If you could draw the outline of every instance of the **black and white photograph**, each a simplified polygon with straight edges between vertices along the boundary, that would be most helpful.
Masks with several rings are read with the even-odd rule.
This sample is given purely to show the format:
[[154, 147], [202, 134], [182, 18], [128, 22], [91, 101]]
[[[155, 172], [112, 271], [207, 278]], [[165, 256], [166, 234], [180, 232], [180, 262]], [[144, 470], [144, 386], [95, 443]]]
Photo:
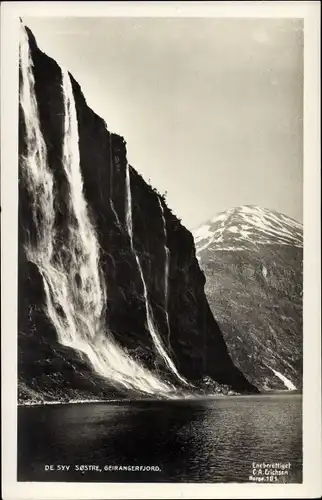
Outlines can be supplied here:
[[[100, 483], [128, 485], [145, 484], [156, 490], [164, 485], [247, 485], [260, 495], [262, 486], [304, 485], [303, 398], [306, 394], [305, 345], [319, 346], [319, 325], [306, 323], [304, 298], [308, 292], [305, 270], [307, 220], [318, 221], [318, 213], [305, 208], [306, 149], [304, 141], [305, 69], [305, 16], [223, 15], [181, 14], [171, 9], [159, 16], [144, 10], [133, 15], [106, 13], [78, 14], [76, 2], [67, 2], [58, 15], [16, 8], [16, 83], [12, 88], [16, 128], [13, 134], [16, 206], [12, 214], [16, 243], [11, 256], [15, 269], [13, 332], [3, 331], [14, 345], [15, 399], [15, 480], [21, 486], [39, 482], [45, 500], [53, 497], [48, 484], [78, 484], [79, 493], [88, 482], [89, 492]], [[310, 276], [315, 279], [318, 259], [312, 254]], [[9, 208], [3, 187], [3, 212]], [[313, 148], [311, 171], [317, 173]], [[311, 366], [319, 366], [314, 351]], [[316, 295], [316, 282], [309, 290]], [[3, 160], [2, 181], [6, 181]]]

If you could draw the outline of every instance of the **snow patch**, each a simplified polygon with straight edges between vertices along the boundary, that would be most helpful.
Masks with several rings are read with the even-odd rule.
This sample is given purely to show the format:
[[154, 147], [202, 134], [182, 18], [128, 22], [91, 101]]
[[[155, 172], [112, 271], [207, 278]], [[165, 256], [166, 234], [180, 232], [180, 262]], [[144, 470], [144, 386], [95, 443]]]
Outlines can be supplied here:
[[211, 231], [209, 231], [209, 230], [211, 226], [209, 225], [203, 225], [194, 232], [194, 236], [195, 242], [198, 242], [209, 237], [212, 237], [214, 233]]
[[267, 269], [263, 264], [262, 269], [262, 273], [264, 278], [268, 277], [267, 276]]
[[217, 215], [211, 219], [211, 222], [215, 222], [224, 221], [226, 219], [226, 215], [227, 214], [223, 213], [219, 215]]
[[199, 253], [211, 245], [212, 250], [217, 250], [217, 248], [224, 244], [234, 250], [233, 246], [240, 246], [244, 241], [246, 246], [250, 244], [259, 245], [289, 245], [301, 248], [303, 247], [303, 226], [296, 221], [282, 214], [263, 208], [255, 206], [240, 206], [228, 210], [217, 215], [212, 219], [193, 232], [196, 245], [197, 253]]
[[269, 367], [274, 374], [282, 381], [288, 390], [297, 390], [297, 389], [293, 383], [286, 377], [279, 372], [270, 367]]

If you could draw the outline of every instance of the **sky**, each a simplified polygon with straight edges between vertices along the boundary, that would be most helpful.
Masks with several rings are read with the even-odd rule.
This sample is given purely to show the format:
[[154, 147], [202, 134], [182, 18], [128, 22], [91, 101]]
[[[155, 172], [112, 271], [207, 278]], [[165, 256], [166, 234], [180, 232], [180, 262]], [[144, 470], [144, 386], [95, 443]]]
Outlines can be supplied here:
[[80, 85], [89, 106], [105, 120], [110, 130], [123, 136], [127, 143], [128, 160], [153, 186], [166, 195], [168, 205], [191, 231], [220, 212], [239, 205], [255, 205], [276, 210], [302, 223], [303, 151], [303, 40], [302, 21], [294, 19], [180, 18], [74, 18], [23, 18], [24, 22], [33, 32], [40, 48], [71, 72]]

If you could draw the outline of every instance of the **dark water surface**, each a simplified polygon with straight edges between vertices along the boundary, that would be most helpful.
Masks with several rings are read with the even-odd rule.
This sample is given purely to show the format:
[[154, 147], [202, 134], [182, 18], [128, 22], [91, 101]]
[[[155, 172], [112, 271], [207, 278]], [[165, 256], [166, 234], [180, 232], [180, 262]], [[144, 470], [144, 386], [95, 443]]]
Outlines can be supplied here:
[[[161, 402], [157, 401], [114, 404], [96, 403], [30, 407], [18, 407], [18, 481], [146, 482], [249, 482], [253, 469], [253, 462], [270, 464], [274, 463], [291, 464], [287, 475], [275, 475], [273, 480], [279, 482], [302, 482], [302, 399], [300, 395], [281, 395], [264, 396], [220, 397], [210, 400]], [[74, 469], [82, 465], [96, 465], [100, 470], [80, 472]], [[128, 466], [134, 469], [129, 471], [111, 470], [115, 466]], [[69, 465], [69, 471], [60, 471], [58, 465]], [[141, 467], [154, 467], [156, 470], [137, 470]], [[266, 481], [270, 480], [263, 467], [262, 471]], [[54, 470], [44, 470], [51, 465]]]

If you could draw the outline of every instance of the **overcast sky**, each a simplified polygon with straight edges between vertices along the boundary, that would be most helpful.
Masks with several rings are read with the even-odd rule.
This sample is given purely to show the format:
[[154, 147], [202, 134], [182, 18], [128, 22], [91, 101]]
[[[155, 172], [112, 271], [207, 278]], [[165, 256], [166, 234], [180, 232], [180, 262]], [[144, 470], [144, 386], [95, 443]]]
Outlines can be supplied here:
[[25, 18], [24, 22], [34, 33], [41, 49], [70, 71], [81, 86], [89, 106], [106, 121], [111, 130], [126, 138], [129, 162], [161, 192], [167, 191], [168, 204], [188, 228], [192, 229], [221, 211], [241, 204], [253, 204], [277, 210], [302, 222], [302, 182], [303, 178], [302, 141], [303, 32], [301, 20], [273, 19], [87, 18]]

